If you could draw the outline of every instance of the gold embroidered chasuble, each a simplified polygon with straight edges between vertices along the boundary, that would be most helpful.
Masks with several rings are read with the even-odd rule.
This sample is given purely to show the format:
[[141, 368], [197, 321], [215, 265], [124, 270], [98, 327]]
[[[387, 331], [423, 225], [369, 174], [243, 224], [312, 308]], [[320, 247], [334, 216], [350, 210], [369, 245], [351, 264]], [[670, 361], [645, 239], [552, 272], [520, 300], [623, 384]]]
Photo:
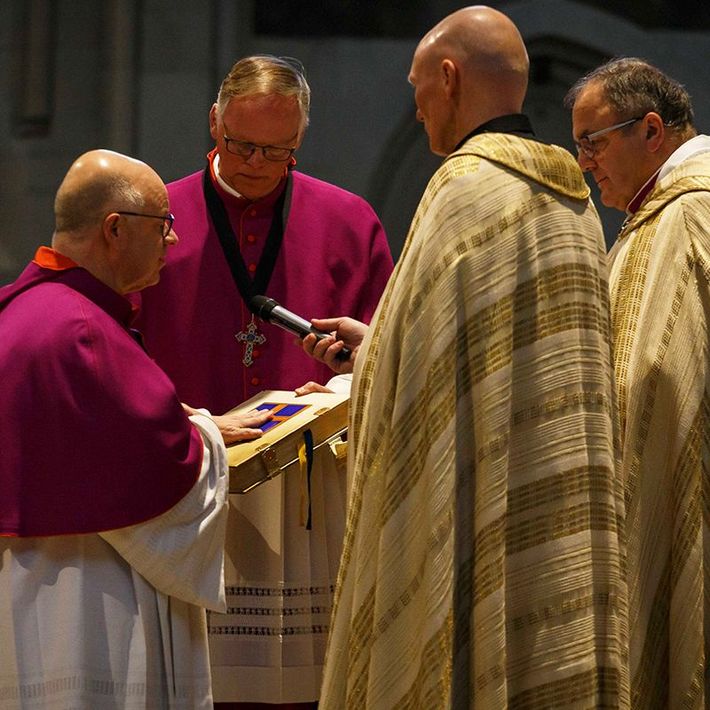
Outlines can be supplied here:
[[446, 159], [430, 181], [417, 210], [403, 252], [358, 356], [351, 403], [348, 522], [322, 690], [321, 708], [478, 708], [623, 707], [629, 698], [625, 660], [626, 594], [621, 568], [619, 520], [624, 516], [621, 484], [615, 475], [614, 412], [606, 266], [601, 228], [579, 169], [567, 151], [514, 136], [490, 133], [474, 137]]
[[710, 702], [710, 480], [709, 468], [710, 400], [708, 395], [710, 371], [710, 285], [710, 152], [689, 158], [661, 179], [623, 230], [610, 254], [612, 318], [622, 446], [622, 472], [625, 484], [628, 540], [630, 667], [633, 706], [639, 708], [705, 708]]

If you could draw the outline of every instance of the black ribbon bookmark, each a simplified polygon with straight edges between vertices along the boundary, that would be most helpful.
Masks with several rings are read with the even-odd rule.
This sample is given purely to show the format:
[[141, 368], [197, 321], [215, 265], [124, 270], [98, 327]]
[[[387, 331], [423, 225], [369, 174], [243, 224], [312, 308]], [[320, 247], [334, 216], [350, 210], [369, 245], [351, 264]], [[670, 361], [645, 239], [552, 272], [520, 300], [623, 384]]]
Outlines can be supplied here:
[[208, 164], [203, 175], [203, 190], [209, 214], [218, 236], [222, 249], [239, 292], [248, 308], [254, 313], [254, 308], [251, 302], [254, 295], [266, 293], [271, 276], [273, 272], [283, 238], [289, 210], [293, 179], [289, 171], [287, 175], [285, 187], [274, 205], [273, 218], [262, 254], [256, 269], [253, 280], [250, 276], [238, 245], [238, 240], [231, 226], [226, 209], [212, 181]]
[[310, 429], [306, 429], [303, 434], [304, 438], [306, 462], [307, 462], [307, 489], [308, 503], [306, 523], [305, 527], [307, 531], [312, 529], [312, 510], [311, 487], [311, 481], [314, 456], [314, 444], [313, 435]]

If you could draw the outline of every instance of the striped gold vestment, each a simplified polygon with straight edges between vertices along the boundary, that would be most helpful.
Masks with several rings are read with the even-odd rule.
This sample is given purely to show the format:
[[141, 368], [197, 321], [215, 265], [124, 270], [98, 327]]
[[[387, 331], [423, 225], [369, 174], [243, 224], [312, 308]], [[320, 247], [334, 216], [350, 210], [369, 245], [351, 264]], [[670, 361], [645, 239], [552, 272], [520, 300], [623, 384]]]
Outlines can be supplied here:
[[628, 704], [626, 657], [626, 590], [621, 568], [623, 553], [619, 522], [623, 516], [623, 497], [616, 471], [613, 391], [606, 265], [600, 225], [575, 160], [564, 150], [501, 133], [476, 136], [446, 160], [432, 178], [416, 212], [405, 247], [358, 356], [351, 410], [348, 518], [320, 708], [479, 708], [622, 707]]
[[686, 160], [659, 181], [640, 209], [629, 221], [611, 252], [611, 302], [622, 447], [622, 472], [625, 484], [628, 538], [629, 650], [632, 704], [635, 708], [706, 708], [710, 702], [710, 478], [709, 470], [710, 400], [707, 389], [710, 372], [710, 284], [710, 152]]

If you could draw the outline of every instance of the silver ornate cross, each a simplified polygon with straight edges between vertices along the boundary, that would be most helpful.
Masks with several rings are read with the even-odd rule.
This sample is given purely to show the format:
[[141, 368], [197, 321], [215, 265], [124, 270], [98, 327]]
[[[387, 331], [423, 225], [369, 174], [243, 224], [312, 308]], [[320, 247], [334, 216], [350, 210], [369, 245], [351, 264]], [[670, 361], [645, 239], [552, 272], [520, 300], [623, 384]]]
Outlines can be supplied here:
[[253, 350], [255, 345], [260, 345], [266, 342], [266, 337], [259, 331], [255, 321], [254, 314], [245, 331], [241, 331], [235, 335], [237, 341], [244, 343], [245, 347], [244, 355], [242, 361], [246, 367], [250, 367], [253, 363]]

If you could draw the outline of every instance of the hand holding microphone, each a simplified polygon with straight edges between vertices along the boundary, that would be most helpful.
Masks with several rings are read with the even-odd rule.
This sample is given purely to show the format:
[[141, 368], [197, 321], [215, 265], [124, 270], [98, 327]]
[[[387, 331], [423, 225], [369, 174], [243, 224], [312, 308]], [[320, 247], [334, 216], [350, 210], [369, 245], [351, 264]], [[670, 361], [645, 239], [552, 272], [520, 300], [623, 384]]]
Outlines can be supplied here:
[[[278, 326], [287, 331], [295, 334], [303, 340], [303, 348], [306, 353], [326, 364], [336, 373], [344, 374], [352, 371], [356, 351], [368, 329], [366, 325], [348, 317], [316, 320], [314, 318], [315, 325], [282, 307], [273, 299], [260, 295], [252, 297], [252, 310], [260, 319]], [[331, 335], [334, 330], [335, 336]]]

